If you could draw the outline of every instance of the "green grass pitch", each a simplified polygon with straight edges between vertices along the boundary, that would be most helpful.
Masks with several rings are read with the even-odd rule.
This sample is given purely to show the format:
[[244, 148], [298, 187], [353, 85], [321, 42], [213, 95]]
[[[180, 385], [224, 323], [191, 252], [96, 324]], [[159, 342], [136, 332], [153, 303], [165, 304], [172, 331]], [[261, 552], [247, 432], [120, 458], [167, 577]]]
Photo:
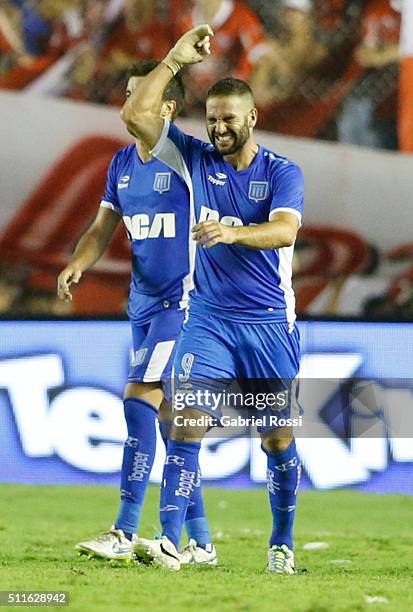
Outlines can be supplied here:
[[[308, 571], [294, 576], [275, 576], [265, 573], [267, 540], [270, 524], [270, 516], [265, 489], [247, 490], [232, 490], [205, 488], [205, 498], [220, 562], [217, 568], [184, 567], [179, 574], [147, 567], [116, 565], [76, 556], [72, 547], [77, 541], [92, 537], [109, 526], [117, 507], [118, 491], [111, 487], [69, 487], [0, 485], [0, 590], [69, 590], [70, 597], [69, 612], [160, 610], [176, 612], [190, 610], [225, 611], [330, 612], [335, 611], [382, 610], [400, 612], [413, 610], [413, 497], [397, 495], [381, 496], [348, 491], [322, 492], [301, 492], [296, 522], [296, 565]], [[157, 524], [158, 488], [150, 487], [140, 532], [142, 536], [153, 537]], [[324, 550], [304, 551], [303, 544], [315, 541], [327, 542], [330, 547]], [[388, 603], [367, 603], [365, 597], [384, 597]]]

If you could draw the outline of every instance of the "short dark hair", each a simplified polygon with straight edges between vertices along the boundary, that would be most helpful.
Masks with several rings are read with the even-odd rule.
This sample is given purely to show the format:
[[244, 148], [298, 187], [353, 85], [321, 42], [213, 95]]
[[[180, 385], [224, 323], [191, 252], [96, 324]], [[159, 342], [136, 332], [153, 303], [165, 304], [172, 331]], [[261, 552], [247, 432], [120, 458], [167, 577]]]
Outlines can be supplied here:
[[[181, 76], [178, 73], [170, 82], [164, 90], [162, 98], [163, 101], [172, 100], [176, 102], [176, 110], [171, 118], [175, 119], [180, 113], [184, 107], [185, 103], [185, 90]], [[156, 60], [142, 60], [130, 66], [127, 71], [127, 79], [134, 77], [144, 77], [157, 67], [160, 62]]]
[[235, 95], [250, 95], [253, 101], [254, 99], [254, 95], [252, 90], [250, 86], [245, 81], [231, 77], [227, 77], [220, 80], [211, 87], [207, 95], [207, 99], [211, 97], [221, 97]]

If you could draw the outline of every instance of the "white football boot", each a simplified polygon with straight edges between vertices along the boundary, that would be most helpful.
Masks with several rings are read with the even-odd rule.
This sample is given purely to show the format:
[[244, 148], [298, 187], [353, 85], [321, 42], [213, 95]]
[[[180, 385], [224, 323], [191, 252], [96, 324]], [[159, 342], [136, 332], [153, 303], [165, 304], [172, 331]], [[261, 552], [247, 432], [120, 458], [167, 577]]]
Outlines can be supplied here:
[[196, 541], [194, 539], [190, 539], [188, 544], [179, 552], [181, 565], [188, 564], [204, 565], [217, 566], [217, 556], [215, 546], [211, 544], [208, 544], [205, 549], [198, 546]]
[[267, 570], [274, 573], [281, 574], [295, 574], [294, 561], [294, 553], [284, 543], [282, 546], [273, 545], [268, 551], [268, 559]]
[[112, 526], [110, 530], [98, 536], [92, 540], [78, 543], [74, 549], [80, 554], [86, 555], [90, 558], [95, 557], [106, 559], [112, 561], [118, 559], [128, 561], [133, 561], [133, 547], [136, 541], [136, 536], [134, 536], [132, 541], [126, 538], [123, 531]]
[[179, 571], [181, 567], [180, 555], [175, 546], [166, 536], [162, 536], [161, 538], [152, 540], [142, 538], [138, 538], [134, 546], [134, 558], [139, 562], [151, 565], [156, 565], [168, 569], [168, 570]]

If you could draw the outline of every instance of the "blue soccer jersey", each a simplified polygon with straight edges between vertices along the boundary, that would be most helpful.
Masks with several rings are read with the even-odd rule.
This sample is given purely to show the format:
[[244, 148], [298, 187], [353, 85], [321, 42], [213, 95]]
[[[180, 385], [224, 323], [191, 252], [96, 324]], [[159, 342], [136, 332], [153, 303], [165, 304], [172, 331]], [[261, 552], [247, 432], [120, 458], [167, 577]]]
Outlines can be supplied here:
[[[275, 213], [285, 211], [296, 215], [301, 225], [303, 209], [303, 178], [300, 168], [294, 163], [262, 147], [249, 167], [238, 172], [210, 145], [185, 134], [166, 120], [163, 132], [153, 151], [154, 155], [180, 174], [188, 185], [195, 210], [196, 221], [217, 220], [229, 226], [259, 224], [270, 220]], [[293, 246], [270, 250], [255, 250], [236, 245], [219, 244], [209, 249], [197, 249], [195, 273], [195, 288], [191, 295], [191, 312], [211, 310], [223, 317], [236, 321], [276, 322], [287, 321], [292, 324], [295, 319], [295, 299], [291, 281], [292, 271]]]
[[136, 146], [133, 144], [119, 150], [114, 157], [109, 168], [105, 193], [101, 202], [102, 207], [110, 208], [122, 216], [132, 246], [132, 273], [128, 309], [129, 318], [139, 324], [146, 324], [154, 314], [166, 307], [186, 308], [188, 299], [188, 294], [191, 289], [195, 254], [195, 248], [190, 235], [190, 230], [193, 220], [187, 186], [183, 180], [157, 159], [153, 159], [145, 163], [139, 158]]

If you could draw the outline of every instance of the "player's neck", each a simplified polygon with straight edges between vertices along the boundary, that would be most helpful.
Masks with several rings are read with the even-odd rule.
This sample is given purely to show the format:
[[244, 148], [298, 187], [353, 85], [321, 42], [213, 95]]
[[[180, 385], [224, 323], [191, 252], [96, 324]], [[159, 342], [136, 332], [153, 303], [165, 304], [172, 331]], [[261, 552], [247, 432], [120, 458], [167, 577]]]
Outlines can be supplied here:
[[238, 171], [243, 170], [248, 168], [254, 160], [259, 151], [259, 147], [254, 140], [250, 139], [246, 143], [243, 148], [232, 155], [223, 156], [226, 162], [230, 164], [234, 169]]
[[139, 157], [143, 163], [150, 161], [152, 158], [149, 148], [148, 148], [142, 143], [138, 140], [136, 140], [136, 146]]

